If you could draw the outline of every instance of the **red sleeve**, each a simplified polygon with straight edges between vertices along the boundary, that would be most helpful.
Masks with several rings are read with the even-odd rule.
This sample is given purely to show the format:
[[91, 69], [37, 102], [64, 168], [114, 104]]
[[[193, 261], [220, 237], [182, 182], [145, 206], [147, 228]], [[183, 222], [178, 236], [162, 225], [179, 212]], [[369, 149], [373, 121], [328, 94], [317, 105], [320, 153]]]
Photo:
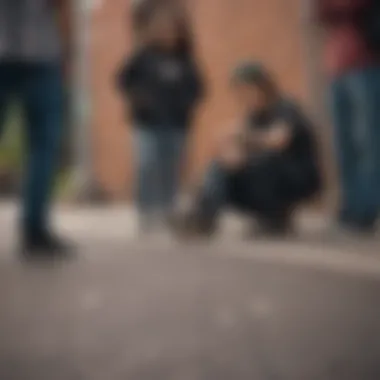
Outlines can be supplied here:
[[369, 0], [315, 0], [316, 2], [315, 6], [316, 10], [317, 18], [321, 23], [332, 21], [338, 19], [350, 18], [356, 14], [359, 11], [364, 8], [369, 4]]
[[335, 0], [315, 0], [316, 2], [315, 7], [317, 19], [319, 21], [322, 23], [326, 23], [330, 21], [335, 18], [336, 13], [339, 12], [339, 5], [338, 8]]
[[317, 20], [321, 22], [325, 21], [326, 11], [326, 2], [323, 0], [315, 0], [314, 5], [315, 12]]

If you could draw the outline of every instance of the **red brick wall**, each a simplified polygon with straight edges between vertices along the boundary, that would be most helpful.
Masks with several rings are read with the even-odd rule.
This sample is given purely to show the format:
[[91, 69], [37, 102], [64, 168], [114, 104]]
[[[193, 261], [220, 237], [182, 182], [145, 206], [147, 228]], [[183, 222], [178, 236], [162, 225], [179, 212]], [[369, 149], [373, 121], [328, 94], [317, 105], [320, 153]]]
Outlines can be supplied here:
[[[213, 136], [234, 114], [234, 103], [230, 96], [228, 88], [228, 78], [230, 70], [238, 59], [252, 58], [261, 60], [274, 72], [284, 89], [297, 96], [304, 98], [306, 92], [305, 79], [301, 48], [301, 35], [298, 12], [301, 0], [190, 0], [199, 57], [203, 69], [208, 83], [208, 98], [201, 110], [190, 140], [186, 168], [187, 178], [192, 178], [199, 174], [210, 157], [210, 148]], [[94, 12], [92, 27], [92, 93], [94, 105], [93, 137], [96, 173], [107, 190], [116, 197], [129, 194], [133, 185], [133, 148], [128, 126], [124, 119], [122, 105], [115, 91], [114, 80], [115, 71], [123, 56], [131, 45], [128, 12], [129, 0], [110, 0], [105, 2], [102, 8]]]

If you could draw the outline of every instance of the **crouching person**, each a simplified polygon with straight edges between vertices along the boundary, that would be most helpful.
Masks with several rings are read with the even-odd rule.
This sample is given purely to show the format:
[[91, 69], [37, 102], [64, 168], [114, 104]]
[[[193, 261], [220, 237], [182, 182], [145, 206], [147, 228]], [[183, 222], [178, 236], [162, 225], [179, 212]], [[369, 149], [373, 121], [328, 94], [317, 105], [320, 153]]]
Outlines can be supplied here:
[[317, 163], [315, 141], [310, 123], [298, 106], [282, 95], [273, 80], [263, 67], [254, 63], [245, 63], [237, 67], [233, 76], [233, 90], [238, 101], [242, 108], [243, 119], [238, 127], [219, 145], [217, 154], [207, 171], [200, 187], [197, 192], [191, 211], [179, 217], [175, 224], [176, 232], [185, 233], [210, 234], [215, 231], [220, 213], [226, 205], [255, 217], [260, 227], [269, 233], [282, 234], [289, 230], [294, 207], [317, 193], [320, 187], [320, 177]]

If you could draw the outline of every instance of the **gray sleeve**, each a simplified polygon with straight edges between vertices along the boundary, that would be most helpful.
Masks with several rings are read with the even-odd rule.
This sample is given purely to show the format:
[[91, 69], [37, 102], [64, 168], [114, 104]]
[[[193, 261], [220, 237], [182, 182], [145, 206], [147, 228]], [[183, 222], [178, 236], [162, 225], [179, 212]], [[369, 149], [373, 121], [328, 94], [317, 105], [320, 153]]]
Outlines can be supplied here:
[[300, 15], [301, 24], [305, 26], [311, 26], [315, 24], [317, 19], [317, 1], [319, 0], [301, 0]]

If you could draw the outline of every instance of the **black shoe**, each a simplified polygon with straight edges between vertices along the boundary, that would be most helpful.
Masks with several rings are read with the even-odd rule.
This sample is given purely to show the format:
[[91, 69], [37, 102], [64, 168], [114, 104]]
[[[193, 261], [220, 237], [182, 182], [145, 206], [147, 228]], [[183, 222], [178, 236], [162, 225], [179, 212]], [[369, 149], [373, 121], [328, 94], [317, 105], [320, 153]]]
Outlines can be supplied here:
[[200, 217], [195, 213], [189, 213], [187, 214], [177, 215], [172, 217], [170, 221], [170, 226], [172, 230], [179, 238], [184, 239], [188, 239], [207, 238], [212, 236], [216, 231], [216, 224], [214, 220], [206, 220]]
[[280, 214], [273, 217], [262, 217], [258, 218], [256, 228], [251, 236], [260, 237], [264, 237], [283, 238], [293, 234], [294, 232], [294, 227], [290, 215], [286, 213]]
[[359, 221], [361, 222], [357, 222], [345, 223], [347, 224], [342, 223], [341, 226], [354, 235], [360, 235], [364, 237], [369, 237], [375, 234], [376, 230], [374, 222], [365, 222]]
[[339, 226], [347, 231], [351, 231], [353, 234], [370, 235], [374, 234], [376, 231], [376, 217], [362, 218], [350, 218], [341, 216], [338, 220]]
[[68, 259], [72, 257], [74, 252], [74, 247], [65, 241], [56, 236], [48, 231], [44, 231], [39, 233], [27, 234], [24, 238], [21, 253], [22, 257], [28, 259]]

